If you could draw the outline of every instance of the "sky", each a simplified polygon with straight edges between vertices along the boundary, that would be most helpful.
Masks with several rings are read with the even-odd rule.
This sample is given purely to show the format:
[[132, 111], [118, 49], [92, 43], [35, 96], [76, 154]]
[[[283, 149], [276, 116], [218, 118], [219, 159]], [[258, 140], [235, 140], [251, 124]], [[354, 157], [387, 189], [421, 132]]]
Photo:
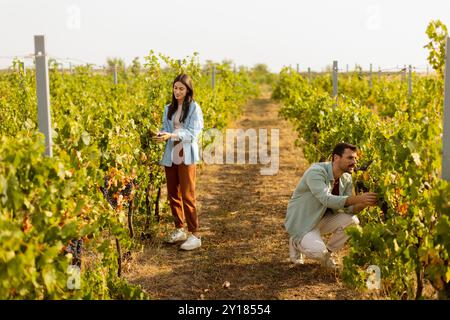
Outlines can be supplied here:
[[439, 19], [450, 28], [450, 0], [411, 1], [401, 0], [239, 0], [218, 1], [214, 0], [41, 0], [0, 0], [0, 68], [9, 67], [12, 57], [32, 54], [34, 50], [33, 35], [44, 34], [46, 38], [46, 49], [49, 55], [63, 59], [70, 58], [73, 63], [87, 62], [103, 65], [108, 57], [122, 57], [128, 65], [134, 57], [143, 57], [153, 50], [180, 59], [198, 52], [202, 63], [207, 60], [220, 61], [227, 59], [232, 60], [238, 65], [253, 66], [258, 63], [265, 63], [273, 73], [288, 65], [305, 71], [308, 67], [320, 71], [337, 59], [340, 69], [353, 69], [356, 63], [367, 69], [372, 62], [374, 70], [392, 68], [409, 64], [425, 70], [427, 63], [427, 50], [423, 47], [428, 41], [425, 31], [429, 21]]

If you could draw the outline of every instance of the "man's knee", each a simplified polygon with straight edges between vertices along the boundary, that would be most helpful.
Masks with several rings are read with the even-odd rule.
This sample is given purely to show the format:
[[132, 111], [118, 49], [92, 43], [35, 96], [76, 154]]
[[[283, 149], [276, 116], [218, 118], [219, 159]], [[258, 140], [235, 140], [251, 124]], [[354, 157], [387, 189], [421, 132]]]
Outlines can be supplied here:
[[357, 215], [352, 215], [348, 214], [340, 213], [338, 217], [335, 217], [339, 220], [336, 220], [337, 224], [335, 228], [334, 233], [343, 233], [344, 231], [347, 227], [359, 225], [359, 219], [355, 216]]
[[344, 214], [342, 214], [342, 222], [341, 227], [344, 228], [351, 226], [355, 226], [360, 224], [359, 220], [356, 215]]
[[302, 241], [300, 245], [300, 250], [307, 258], [317, 260], [321, 260], [326, 252], [327, 252], [327, 248], [325, 244], [323, 242], [319, 241], [315, 240], [317, 241]]

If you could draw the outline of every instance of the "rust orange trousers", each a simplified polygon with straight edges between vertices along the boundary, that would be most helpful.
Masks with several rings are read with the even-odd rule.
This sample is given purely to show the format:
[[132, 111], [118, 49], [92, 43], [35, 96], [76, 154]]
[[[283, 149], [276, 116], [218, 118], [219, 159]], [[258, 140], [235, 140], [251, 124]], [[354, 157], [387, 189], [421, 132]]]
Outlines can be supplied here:
[[[176, 228], [182, 228], [185, 220], [188, 227], [188, 232], [198, 232], [199, 224], [196, 208], [195, 188], [196, 170], [196, 164], [186, 165], [182, 163], [178, 165], [173, 163], [171, 167], [165, 166], [167, 185], [168, 199]], [[180, 154], [182, 157], [182, 150]]]

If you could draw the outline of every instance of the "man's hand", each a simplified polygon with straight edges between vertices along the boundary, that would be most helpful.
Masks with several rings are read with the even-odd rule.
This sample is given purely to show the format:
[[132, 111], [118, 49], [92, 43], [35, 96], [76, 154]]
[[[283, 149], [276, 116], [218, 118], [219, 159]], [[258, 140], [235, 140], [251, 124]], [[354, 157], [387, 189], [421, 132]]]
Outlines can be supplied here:
[[346, 205], [350, 206], [351, 205], [356, 205], [359, 207], [366, 208], [364, 207], [372, 206], [377, 204], [377, 194], [373, 192], [368, 192], [348, 197], [345, 204]]
[[368, 192], [357, 195], [361, 198], [360, 199], [359, 203], [365, 207], [372, 206], [377, 204], [377, 194], [373, 192]]
[[362, 203], [358, 203], [358, 204], [353, 205], [353, 212], [352, 210], [353, 214], [354, 214], [358, 213], [367, 207], [372, 206], [374, 206], [374, 204], [368, 205], [366, 205]]

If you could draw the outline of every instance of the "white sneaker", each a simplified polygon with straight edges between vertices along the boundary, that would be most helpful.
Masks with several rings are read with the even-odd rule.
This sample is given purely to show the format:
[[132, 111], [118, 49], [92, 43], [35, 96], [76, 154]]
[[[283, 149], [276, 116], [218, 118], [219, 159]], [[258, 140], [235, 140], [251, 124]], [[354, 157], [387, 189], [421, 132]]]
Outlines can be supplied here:
[[169, 236], [168, 240], [165, 241], [168, 243], [175, 243], [181, 241], [183, 241], [187, 239], [187, 235], [185, 231], [184, 230], [180, 228], [181, 229], [177, 229]]
[[338, 269], [339, 267], [339, 266], [332, 257], [331, 253], [328, 250], [324, 255], [321, 261], [322, 268], [323, 267], [327, 269]]
[[185, 250], [192, 250], [200, 247], [201, 245], [201, 239], [193, 235], [190, 235], [187, 239], [180, 247], [180, 249]]
[[289, 242], [289, 251], [290, 261], [295, 264], [304, 264], [304, 254], [300, 252], [296, 249], [294, 245], [293, 239], [294, 238], [290, 237]]

